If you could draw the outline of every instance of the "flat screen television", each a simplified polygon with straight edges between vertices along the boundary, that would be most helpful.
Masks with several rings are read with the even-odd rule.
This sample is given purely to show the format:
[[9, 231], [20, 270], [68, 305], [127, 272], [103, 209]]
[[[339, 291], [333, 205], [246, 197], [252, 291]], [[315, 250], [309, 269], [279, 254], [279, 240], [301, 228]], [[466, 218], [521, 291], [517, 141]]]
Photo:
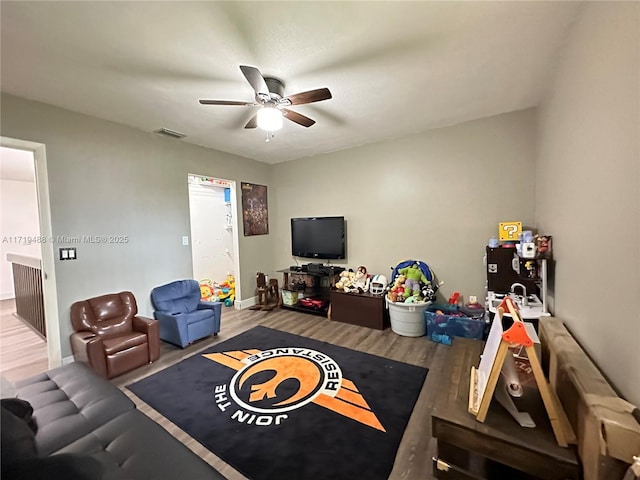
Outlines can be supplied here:
[[345, 224], [344, 217], [340, 216], [334, 217], [321, 217], [291, 218], [291, 241], [292, 255], [306, 258], [329, 259], [345, 259]]

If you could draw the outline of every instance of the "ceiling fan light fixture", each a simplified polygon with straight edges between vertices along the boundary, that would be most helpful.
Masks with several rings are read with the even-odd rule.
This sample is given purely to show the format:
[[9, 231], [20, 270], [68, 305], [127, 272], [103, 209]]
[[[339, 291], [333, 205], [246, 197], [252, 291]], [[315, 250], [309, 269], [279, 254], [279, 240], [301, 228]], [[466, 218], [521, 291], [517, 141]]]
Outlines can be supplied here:
[[240, 69], [244, 76], [255, 92], [255, 101], [250, 102], [230, 100], [218, 100], [202, 99], [198, 101], [203, 105], [242, 106], [261, 107], [258, 111], [245, 125], [244, 129], [253, 129], [257, 127], [267, 132], [267, 140], [274, 137], [273, 132], [282, 128], [283, 122], [283, 117], [292, 122], [307, 128], [315, 124], [314, 120], [287, 107], [301, 105], [331, 99], [332, 95], [328, 88], [320, 88], [302, 92], [284, 97], [284, 83], [279, 79], [272, 77], [264, 77], [257, 68], [241, 64]]
[[264, 107], [258, 111], [257, 116], [257, 126], [261, 129], [270, 132], [278, 130], [282, 128], [283, 122], [283, 117], [282, 112], [278, 109], [274, 107]]

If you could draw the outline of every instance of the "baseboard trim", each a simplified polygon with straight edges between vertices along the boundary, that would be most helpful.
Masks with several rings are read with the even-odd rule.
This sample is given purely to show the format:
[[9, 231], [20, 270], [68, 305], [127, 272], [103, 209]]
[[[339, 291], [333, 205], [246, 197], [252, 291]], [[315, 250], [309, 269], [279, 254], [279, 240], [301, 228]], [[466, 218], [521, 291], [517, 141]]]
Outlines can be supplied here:
[[254, 296], [244, 300], [236, 300], [234, 303], [234, 307], [239, 310], [242, 310], [248, 308], [257, 304], [257, 297]]
[[12, 292], [10, 293], [1, 293], [0, 296], [0, 300], [6, 300], [13, 299], [15, 298], [15, 294]]
[[66, 365], [75, 362], [75, 357], [72, 355], [73, 356], [69, 356], [62, 358], [62, 365]]

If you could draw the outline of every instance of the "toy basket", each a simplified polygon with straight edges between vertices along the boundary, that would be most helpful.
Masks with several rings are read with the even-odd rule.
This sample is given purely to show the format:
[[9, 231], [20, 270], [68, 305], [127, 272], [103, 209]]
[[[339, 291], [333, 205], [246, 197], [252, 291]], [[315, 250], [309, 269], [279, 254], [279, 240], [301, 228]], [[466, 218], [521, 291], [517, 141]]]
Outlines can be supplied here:
[[282, 300], [284, 305], [295, 305], [298, 301], [298, 291], [292, 290], [287, 290], [283, 289], [282, 292]]
[[390, 322], [392, 331], [402, 336], [415, 337], [424, 336], [426, 332], [426, 327], [424, 319], [424, 313], [431, 302], [417, 303], [406, 303], [394, 302], [385, 297], [389, 311]]

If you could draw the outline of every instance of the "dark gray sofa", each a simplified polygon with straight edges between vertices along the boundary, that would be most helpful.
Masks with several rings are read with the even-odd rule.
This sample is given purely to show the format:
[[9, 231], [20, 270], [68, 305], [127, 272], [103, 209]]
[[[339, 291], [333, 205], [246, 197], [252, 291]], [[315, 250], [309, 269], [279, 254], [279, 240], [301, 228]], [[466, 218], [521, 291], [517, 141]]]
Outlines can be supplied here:
[[[84, 363], [76, 362], [49, 371], [16, 384], [16, 397], [29, 402], [33, 409], [32, 417], [37, 427], [35, 442], [38, 457], [31, 462], [66, 460], [72, 462], [86, 460], [92, 462], [91, 478], [114, 479], [191, 479], [225, 479], [222, 475], [211, 467], [159, 425], [135, 408], [135, 404], [119, 389], [92, 371]], [[18, 469], [18, 473], [10, 472], [13, 478], [41, 478], [28, 469], [27, 476]], [[12, 461], [3, 455], [3, 480], [8, 478], [4, 463]], [[5, 441], [5, 433], [3, 424], [3, 446], [17, 443], [13, 439]], [[42, 478], [58, 478], [52, 475], [55, 469], [43, 473]], [[80, 478], [85, 477], [61, 474], [59, 478]], [[95, 472], [96, 465], [100, 472], [98, 476]]]

